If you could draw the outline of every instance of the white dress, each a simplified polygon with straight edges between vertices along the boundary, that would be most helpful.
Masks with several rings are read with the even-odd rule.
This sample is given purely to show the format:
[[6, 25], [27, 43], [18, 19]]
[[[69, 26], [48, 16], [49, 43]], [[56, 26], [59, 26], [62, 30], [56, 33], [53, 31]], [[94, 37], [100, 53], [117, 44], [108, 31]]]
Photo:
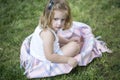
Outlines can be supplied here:
[[[39, 34], [40, 34], [40, 33], [43, 29], [40, 28], [40, 26], [37, 26], [34, 32], [31, 40], [30, 49], [30, 54], [34, 57], [42, 61], [49, 61], [45, 58], [43, 46], [43, 42]], [[50, 29], [52, 33], [53, 33], [55, 37], [54, 46], [54, 53], [56, 53], [62, 55], [63, 54], [61, 50], [60, 49], [59, 43], [58, 42], [58, 38], [54, 31], [51, 29]]]

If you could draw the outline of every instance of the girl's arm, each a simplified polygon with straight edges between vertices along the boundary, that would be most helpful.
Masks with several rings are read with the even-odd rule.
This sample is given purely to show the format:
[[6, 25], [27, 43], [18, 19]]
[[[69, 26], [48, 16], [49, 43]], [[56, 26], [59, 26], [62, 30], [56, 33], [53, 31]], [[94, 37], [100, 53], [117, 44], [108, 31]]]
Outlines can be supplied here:
[[40, 35], [43, 40], [43, 42], [44, 52], [47, 59], [52, 62], [59, 63], [67, 63], [72, 59], [74, 59], [72, 57], [68, 57], [63, 55], [59, 55], [53, 52], [53, 49], [55, 37], [52, 32], [48, 30], [43, 30], [45, 31], [42, 31]]
[[66, 43], [70, 42], [70, 40], [62, 37], [59, 35], [58, 34], [60, 44], [68, 44]]

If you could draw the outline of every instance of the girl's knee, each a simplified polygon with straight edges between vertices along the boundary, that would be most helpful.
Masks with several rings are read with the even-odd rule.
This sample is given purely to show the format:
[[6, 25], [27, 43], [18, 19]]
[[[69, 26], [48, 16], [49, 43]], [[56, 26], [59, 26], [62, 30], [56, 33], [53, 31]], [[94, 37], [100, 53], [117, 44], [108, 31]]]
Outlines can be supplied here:
[[71, 42], [70, 42], [66, 45], [61, 48], [63, 52], [63, 53], [65, 56], [69, 56], [73, 57], [79, 53], [80, 51], [80, 46], [81, 45], [77, 44], [78, 43], [73, 41]]
[[71, 45], [76, 51], [80, 51], [80, 44], [79, 44], [76, 42], [72, 41], [71, 44]]

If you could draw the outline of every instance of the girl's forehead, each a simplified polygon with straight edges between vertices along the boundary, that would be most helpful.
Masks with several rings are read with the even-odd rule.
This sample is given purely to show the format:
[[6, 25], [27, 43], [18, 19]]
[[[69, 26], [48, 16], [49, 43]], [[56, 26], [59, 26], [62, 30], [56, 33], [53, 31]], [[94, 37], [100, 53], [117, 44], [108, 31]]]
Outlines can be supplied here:
[[64, 10], [54, 10], [54, 17], [66, 17], [66, 11]]

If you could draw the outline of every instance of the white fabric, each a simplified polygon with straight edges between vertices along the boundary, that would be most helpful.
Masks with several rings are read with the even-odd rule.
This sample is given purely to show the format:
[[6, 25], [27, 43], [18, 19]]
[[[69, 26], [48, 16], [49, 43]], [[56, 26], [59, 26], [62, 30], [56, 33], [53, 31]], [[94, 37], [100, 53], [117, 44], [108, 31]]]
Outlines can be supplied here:
[[[40, 34], [40, 33], [43, 29], [40, 28], [40, 26], [37, 26], [34, 32], [31, 40], [30, 49], [30, 54], [34, 57], [42, 61], [48, 61], [45, 57], [44, 53], [43, 42], [39, 34]], [[52, 29], [51, 31], [54, 35], [55, 36], [54, 47], [54, 53], [57, 53], [61, 55], [63, 54], [61, 50], [60, 49], [58, 41], [58, 38]]]

